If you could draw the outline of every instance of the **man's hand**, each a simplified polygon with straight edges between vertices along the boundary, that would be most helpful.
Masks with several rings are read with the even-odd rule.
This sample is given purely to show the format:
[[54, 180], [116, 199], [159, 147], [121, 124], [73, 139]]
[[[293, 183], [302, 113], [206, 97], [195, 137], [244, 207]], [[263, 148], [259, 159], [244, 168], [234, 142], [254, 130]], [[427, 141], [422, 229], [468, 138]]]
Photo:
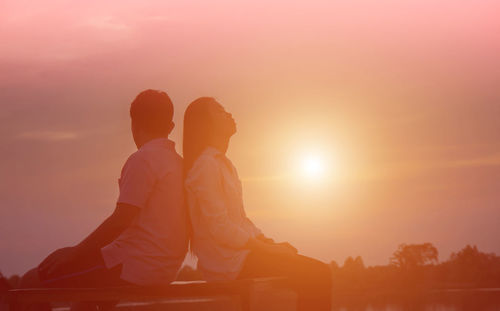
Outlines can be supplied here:
[[57, 250], [50, 254], [39, 266], [39, 271], [47, 276], [51, 275], [63, 268], [74, 262], [77, 257], [77, 252], [75, 247], [66, 247]]
[[122, 203], [118, 203], [115, 210], [112, 215], [105, 220], [96, 230], [76, 246], [72, 247], [67, 247], [59, 249], [50, 254], [38, 267], [39, 271], [46, 276], [50, 276], [71, 264], [82, 254], [90, 254], [96, 251], [115, 240], [136, 218], [141, 208], [131, 205]]

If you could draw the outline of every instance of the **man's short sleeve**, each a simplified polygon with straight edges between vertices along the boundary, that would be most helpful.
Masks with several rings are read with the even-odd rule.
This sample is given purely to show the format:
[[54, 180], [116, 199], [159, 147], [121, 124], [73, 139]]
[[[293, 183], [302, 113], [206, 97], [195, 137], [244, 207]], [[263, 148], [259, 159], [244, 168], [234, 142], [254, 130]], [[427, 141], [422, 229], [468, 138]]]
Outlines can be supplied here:
[[141, 157], [137, 154], [133, 154], [127, 161], [124, 166], [119, 181], [120, 194], [117, 203], [123, 203], [135, 206], [141, 208], [145, 207], [147, 201], [152, 191], [155, 181], [155, 177], [151, 168], [148, 164], [146, 160]]

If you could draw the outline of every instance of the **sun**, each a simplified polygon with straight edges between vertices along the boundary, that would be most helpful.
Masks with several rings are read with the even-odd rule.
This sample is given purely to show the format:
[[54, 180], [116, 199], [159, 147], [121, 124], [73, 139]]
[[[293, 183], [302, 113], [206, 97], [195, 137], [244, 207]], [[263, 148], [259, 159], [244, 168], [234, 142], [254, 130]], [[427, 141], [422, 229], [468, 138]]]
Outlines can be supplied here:
[[339, 182], [342, 178], [338, 157], [334, 147], [324, 143], [315, 145], [299, 146], [289, 154], [292, 155], [289, 168], [290, 176], [296, 184], [306, 186], [311, 189], [323, 189]]
[[311, 181], [317, 181], [323, 179], [326, 173], [327, 167], [324, 158], [321, 154], [317, 153], [310, 153], [302, 156], [300, 160], [300, 166], [299, 164], [300, 171], [300, 175], [304, 178]]

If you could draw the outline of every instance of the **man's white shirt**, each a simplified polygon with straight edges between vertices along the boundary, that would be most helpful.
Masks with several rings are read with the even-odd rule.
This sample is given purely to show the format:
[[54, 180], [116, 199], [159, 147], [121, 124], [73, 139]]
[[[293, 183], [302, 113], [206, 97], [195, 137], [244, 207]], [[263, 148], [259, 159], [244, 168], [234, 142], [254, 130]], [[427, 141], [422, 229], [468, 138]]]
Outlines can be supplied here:
[[121, 279], [139, 285], [146, 285], [167, 284], [174, 280], [186, 254], [188, 241], [187, 237], [186, 214], [183, 195], [183, 167], [182, 158], [175, 152], [175, 143], [166, 138], [159, 138], [150, 141], [130, 156], [123, 167], [119, 181], [120, 194], [117, 203], [126, 203], [140, 208], [139, 214], [130, 227], [125, 230], [116, 240], [101, 249], [102, 255], [107, 268], [122, 264]]

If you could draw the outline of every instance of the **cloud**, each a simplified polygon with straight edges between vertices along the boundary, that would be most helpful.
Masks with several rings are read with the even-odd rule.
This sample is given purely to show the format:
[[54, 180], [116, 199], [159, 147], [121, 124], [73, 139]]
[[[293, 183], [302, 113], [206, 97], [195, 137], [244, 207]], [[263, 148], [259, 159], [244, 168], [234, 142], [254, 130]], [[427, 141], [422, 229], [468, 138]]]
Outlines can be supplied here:
[[78, 136], [76, 133], [68, 131], [31, 131], [29, 132], [24, 132], [18, 135], [17, 134], [17, 138], [25, 140], [44, 141], [49, 142], [53, 142], [73, 140], [77, 138]]
[[500, 154], [495, 154], [493, 155], [492, 155], [481, 157], [470, 159], [461, 160], [453, 161], [448, 162], [446, 166], [449, 167], [470, 167], [491, 166], [500, 166]]
[[467, 169], [473, 169], [489, 167], [491, 168], [500, 167], [500, 153], [493, 153], [493, 154], [467, 158], [442, 160], [436, 160], [422, 161], [420, 160], [395, 162], [383, 164], [373, 164], [369, 166], [352, 167], [346, 175], [341, 180], [351, 182], [365, 182], [380, 181], [403, 180], [420, 176], [429, 176], [437, 173], [441, 175], [443, 171]]
[[87, 23], [88, 25], [96, 28], [101, 29], [120, 31], [124, 31], [129, 29], [130, 27], [124, 23], [118, 21], [112, 16], [96, 16], [88, 19]]
[[170, 21], [173, 19], [169, 16], [159, 15], [155, 15], [153, 16], [149, 16], [145, 18], [145, 20], [150, 21], [162, 21], [160, 22], [166, 21]]

